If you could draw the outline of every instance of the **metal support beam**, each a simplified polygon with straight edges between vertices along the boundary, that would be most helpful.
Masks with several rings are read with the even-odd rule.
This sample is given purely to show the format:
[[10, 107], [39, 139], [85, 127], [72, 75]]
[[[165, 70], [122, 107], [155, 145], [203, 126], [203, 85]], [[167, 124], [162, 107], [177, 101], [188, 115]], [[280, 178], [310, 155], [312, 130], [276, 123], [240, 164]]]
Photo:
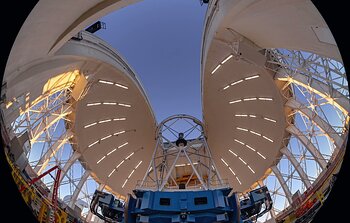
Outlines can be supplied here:
[[289, 125], [286, 129], [287, 131], [295, 136], [308, 150], [315, 159], [315, 160], [320, 166], [323, 170], [326, 168], [327, 163], [321, 153], [314, 145], [298, 128], [293, 125]]
[[275, 220], [273, 219], [276, 219], [276, 215], [273, 207], [269, 212], [271, 215], [271, 219], [266, 222], [267, 223], [267, 222], [270, 223], [275, 223]]
[[[188, 115], [176, 115], [168, 118], [161, 122], [157, 128], [157, 142], [151, 161], [141, 182], [141, 184], [137, 184], [137, 188], [148, 188], [155, 189], [159, 191], [179, 186], [174, 178], [177, 176], [177, 167], [180, 168], [187, 165], [192, 167], [191, 177], [184, 186], [189, 186], [193, 189], [206, 190], [215, 187], [222, 187], [227, 186], [219, 174], [214, 161], [211, 156], [210, 149], [207, 144], [203, 126], [200, 120]], [[179, 121], [192, 125], [185, 130], [181, 130], [183, 135], [170, 127], [175, 123]], [[193, 132], [197, 137], [192, 136], [193, 138], [188, 142], [184, 139]], [[191, 185], [190, 179], [192, 179], [195, 185]], [[215, 166], [215, 170], [211, 168]], [[194, 176], [196, 177], [195, 179], [191, 178]], [[164, 132], [169, 134], [163, 134]], [[179, 142], [183, 140], [181, 144]]]
[[80, 194], [80, 192], [83, 186], [87, 179], [90, 175], [90, 171], [86, 170], [82, 176], [75, 190], [74, 191], [74, 192], [68, 205], [70, 207], [74, 209], [74, 206], [79, 194]]
[[286, 81], [299, 85], [319, 95], [329, 102], [329, 103], [333, 105], [342, 111], [346, 115], [348, 115], [350, 111], [350, 103], [348, 98], [336, 90], [332, 88], [328, 85], [316, 79], [307, 76], [301, 73], [288, 74], [291, 73], [284, 69], [280, 69], [275, 75], [275, 79]]
[[158, 189], [160, 191], [162, 191], [166, 183], [167, 183], [170, 176], [173, 171], [178, 160], [180, 155], [184, 149], [182, 148], [183, 149], [178, 149], [178, 152], [176, 157], [171, 166], [167, 171], [167, 175], [162, 179], [162, 183]]
[[48, 118], [47, 116], [47, 121], [44, 125], [44, 123], [37, 124], [39, 125], [33, 129], [32, 130], [31, 132], [33, 133], [31, 140], [31, 143], [35, 142], [42, 134], [42, 133], [48, 129], [54, 124], [64, 117], [69, 114], [73, 111], [71, 107], [66, 105], [61, 108], [63, 109], [62, 113], [58, 114], [51, 114]]
[[47, 165], [51, 159], [58, 151], [69, 139], [73, 137], [73, 133], [69, 130], [67, 130], [67, 132], [61, 135], [59, 139], [54, 143], [52, 145], [40, 159], [36, 166], [35, 165], [34, 171], [38, 173], [39, 175], [47, 166]]
[[313, 121], [329, 138], [336, 146], [337, 148], [341, 148], [344, 142], [344, 139], [336, 132], [332, 126], [319, 116], [315, 112], [308, 108], [304, 105], [293, 98], [291, 98], [287, 101], [286, 106], [287, 106], [302, 113], [309, 118], [309, 120]]
[[74, 163], [81, 155], [79, 152], [75, 151], [68, 161], [67, 162], [62, 169], [62, 173], [60, 178], [59, 183], [61, 183], [63, 179], [66, 175], [68, 171], [70, 168]]
[[[220, 174], [216, 165], [215, 162], [211, 162], [210, 167], [209, 165], [210, 170], [209, 174], [210, 173], [211, 176], [213, 170], [212, 169], [212, 165], [215, 169], [215, 173], [218, 177], [218, 179], [220, 183], [220, 184], [224, 184], [224, 183]], [[206, 140], [204, 140], [205, 147], [208, 148], [208, 153], [211, 158], [212, 156], [211, 151], [208, 144]], [[209, 185], [208, 187], [210, 187]]]
[[154, 175], [154, 179], [156, 180], [157, 188], [159, 188], [159, 184], [156, 168], [154, 160], [156, 155], [157, 149], [159, 144], [159, 140], [157, 140], [155, 148], [153, 152], [152, 159], [147, 169], [148, 173], [147, 171], [143, 178], [141, 185], [145, 184], [146, 179], [148, 175], [151, 171], [149, 170], [152, 168]]
[[298, 173], [301, 179], [301, 180], [307, 188], [311, 187], [311, 183], [307, 175], [303, 169], [300, 165], [300, 164], [295, 158], [292, 153], [287, 149], [289, 148], [283, 147], [280, 151], [285, 155], [292, 164]]
[[278, 166], [272, 166], [271, 169], [278, 180], [284, 192], [289, 203], [290, 205], [292, 202], [292, 194], [287, 185], [285, 180], [283, 178], [281, 173], [277, 167]]
[[[191, 166], [193, 170], [197, 176], [198, 179], [201, 183], [205, 190], [209, 189], [208, 188], [202, 177], [202, 176], [195, 167], [192, 162], [192, 161], [188, 155], [185, 149], [183, 152], [185, 155]], [[211, 170], [210, 167], [209, 170]]]

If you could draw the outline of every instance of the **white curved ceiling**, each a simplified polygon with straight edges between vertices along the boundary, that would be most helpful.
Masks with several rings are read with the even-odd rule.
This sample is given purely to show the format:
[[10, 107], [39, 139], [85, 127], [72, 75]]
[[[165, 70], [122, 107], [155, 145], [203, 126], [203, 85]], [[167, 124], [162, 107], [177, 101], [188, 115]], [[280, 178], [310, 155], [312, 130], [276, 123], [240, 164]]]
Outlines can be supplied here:
[[[75, 151], [82, 165], [89, 171], [96, 181], [106, 186], [114, 192], [125, 196], [135, 188], [136, 182], [142, 178], [152, 154], [155, 144], [155, 137], [156, 121], [147, 97], [135, 73], [118, 53], [104, 41], [89, 33], [83, 31], [81, 40], [70, 40], [53, 55], [33, 64], [20, 72], [18, 76], [10, 82], [12, 86], [8, 88], [7, 96], [12, 95], [27, 94], [31, 96], [29, 102], [33, 101], [42, 94], [44, 86], [50, 78], [63, 73], [76, 70], [81, 74], [88, 78], [85, 96], [76, 102], [73, 98], [68, 104], [72, 103], [74, 112], [65, 118], [74, 124], [71, 130], [74, 134], [73, 141]], [[11, 123], [13, 120], [6, 120]]]
[[[274, 82], [274, 74], [266, 69], [265, 65], [266, 59], [261, 49], [282, 48], [310, 51], [336, 59], [341, 60], [340, 54], [331, 36], [326, 42], [320, 37], [316, 27], [322, 27], [327, 31], [328, 27], [311, 1], [305, 0], [288, 0], [284, 1], [270, 0], [238, 1], [222, 0], [211, 2], [206, 17], [206, 24], [203, 37], [201, 73], [202, 85], [203, 115], [208, 134], [208, 142], [216, 162], [223, 176], [228, 179], [236, 191], [244, 191], [257, 181], [262, 178], [271, 165], [276, 165], [281, 155], [279, 150], [287, 145], [289, 133], [285, 131], [288, 110], [285, 110], [284, 105], [286, 101], [281, 94], [278, 86], [282, 87], [281, 83]], [[272, 100], [259, 100], [261, 96]], [[261, 153], [266, 159], [262, 158], [257, 152]]]
[[45, 58], [50, 55], [52, 55], [70, 39], [74, 35], [103, 16], [115, 10], [122, 8], [141, 0], [91, 0], [87, 1], [83, 0], [61, 0], [59, 1], [39, 1], [29, 15], [17, 36], [10, 53], [7, 63], [5, 73], [5, 78], [13, 78], [7, 76], [20, 67], [27, 65], [32, 62]]
[[[210, 30], [206, 33], [208, 40], [206, 43], [210, 45], [211, 38], [215, 38], [231, 42], [233, 37], [227, 29], [231, 29], [248, 39], [258, 46], [265, 49], [276, 48], [283, 48], [307, 51], [331, 58], [341, 61], [341, 56], [334, 39], [326, 23], [316, 8], [310, 0], [233, 0], [219, 0], [217, 7], [213, 6], [213, 12], [214, 18], [210, 23]], [[207, 17], [210, 17], [211, 11], [207, 11]], [[209, 45], [204, 48], [208, 49]]]
[[[273, 79], [273, 74], [262, 67], [247, 62], [242, 59], [238, 60], [232, 57], [223, 64], [212, 74], [219, 63], [232, 53], [230, 47], [223, 45], [221, 42], [214, 40], [211, 47], [208, 52], [207, 62], [203, 78], [203, 115], [208, 137], [208, 143], [212, 151], [217, 166], [223, 177], [228, 179], [231, 185], [238, 191], [244, 191], [263, 176], [268, 168], [275, 162], [276, 158], [280, 156], [280, 151], [285, 132], [286, 124], [284, 106], [285, 101], [282, 97]], [[233, 174], [229, 168], [233, 170]]]
[[[140, 89], [139, 83], [136, 82], [122, 71], [116, 69], [111, 66], [103, 65], [100, 69], [98, 73], [93, 76], [92, 84], [86, 96], [78, 102], [76, 109], [76, 116], [74, 129], [78, 145], [77, 148], [82, 155], [82, 159], [86, 165], [93, 173], [97, 177], [99, 182], [107, 185], [114, 191], [120, 194], [125, 195], [133, 190], [138, 180], [142, 179], [155, 146], [155, 129], [156, 125], [154, 116], [146, 97]], [[124, 182], [128, 178], [127, 184]]]

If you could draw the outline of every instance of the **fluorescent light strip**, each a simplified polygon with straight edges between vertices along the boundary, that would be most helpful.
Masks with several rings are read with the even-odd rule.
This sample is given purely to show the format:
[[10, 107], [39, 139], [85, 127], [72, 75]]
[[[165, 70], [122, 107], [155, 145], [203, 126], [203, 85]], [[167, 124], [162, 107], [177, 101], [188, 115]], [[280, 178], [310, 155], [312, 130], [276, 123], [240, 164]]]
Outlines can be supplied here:
[[267, 158], [259, 152], [256, 153], [261, 156], [264, 160], [265, 159]]
[[118, 103], [119, 106], [127, 107], [131, 107], [131, 105], [122, 103]]
[[117, 170], [125, 161], [124, 159], [116, 166]]
[[232, 151], [230, 150], [228, 151], [237, 157], [238, 155]]
[[88, 148], [89, 148], [98, 143], [100, 141], [98, 140], [94, 142], [89, 145], [88, 144]]
[[87, 103], [87, 106], [90, 106], [101, 105], [101, 102], [98, 102], [94, 103]]
[[129, 173], [128, 180], [130, 178], [135, 171], [135, 170], [134, 168], [130, 174]]
[[244, 78], [245, 80], [249, 80], [254, 79], [259, 77], [259, 75], [256, 75], [252, 76]]
[[116, 136], [114, 135], [119, 135], [125, 133], [127, 131], [122, 130], [124, 131], [117, 132], [112, 135]]
[[103, 105], [116, 105], [118, 103], [114, 102], [103, 102]]
[[112, 85], [114, 84], [116, 86], [124, 89], [128, 89], [128, 87], [124, 85], [117, 83], [116, 83], [109, 81], [103, 80], [99, 80], [99, 83], [107, 84]]
[[119, 146], [118, 145], [118, 149], [123, 147], [127, 145], [129, 143], [127, 142], [123, 144]]
[[108, 176], [108, 178], [112, 176], [111, 175], [117, 170], [115, 169], [114, 168]]
[[122, 121], [126, 120], [126, 118], [114, 118], [113, 121]]
[[108, 153], [107, 152], [107, 156], [108, 156], [117, 150], [115, 149], [117, 148], [114, 149]]
[[255, 152], [256, 150], [250, 146], [246, 144], [245, 146]]
[[140, 161], [136, 167], [135, 166], [135, 170], [140, 166], [143, 161]]
[[134, 152], [133, 152], [124, 159], [126, 160], [130, 158], [130, 157], [134, 155]]
[[122, 186], [123, 189], [126, 183], [127, 183], [128, 179], [126, 179]]
[[244, 145], [246, 144], [236, 139], [233, 140], [243, 145]]
[[93, 126], [97, 124], [97, 122], [95, 122], [84, 126], [84, 128], [87, 128]]
[[247, 166], [251, 171], [251, 172], [255, 173], [255, 172], [248, 164]]
[[239, 117], [247, 117], [249, 115], [243, 114], [237, 114], [234, 116]]
[[235, 175], [236, 175], [234, 171], [233, 171], [231, 167], [229, 167], [229, 169], [235, 177]]
[[263, 138], [271, 142], [275, 142], [273, 140], [265, 136], [262, 136]]
[[107, 135], [109, 136], [104, 136], [106, 137], [101, 138], [101, 142], [102, 141], [111, 137], [113, 136], [111, 135]]
[[99, 124], [109, 122], [113, 120], [111, 119], [105, 119], [107, 120], [103, 120], [98, 122]]
[[243, 101], [241, 99], [237, 99], [239, 100], [230, 101], [229, 104], [232, 104], [237, 103]]
[[261, 134], [254, 131], [250, 130], [250, 133], [260, 136], [261, 136]]
[[230, 84], [232, 86], [233, 86], [242, 82], [243, 82], [243, 80], [240, 80], [236, 81]]
[[237, 158], [244, 163], [246, 165], [248, 164], [240, 157]]
[[[89, 124], [84, 126], [84, 128], [88, 128], [97, 124], [100, 124], [112, 121], [112, 119], [105, 119], [107, 120], [103, 120]], [[122, 121], [126, 120], [126, 118], [114, 118], [113, 121]]]
[[213, 74], [221, 67], [221, 64], [217, 65], [213, 71], [210, 73]]
[[222, 89], [225, 90], [229, 88], [231, 86], [229, 85], [226, 86]]
[[185, 164], [179, 164], [175, 165], [175, 167], [182, 167], [187, 165]]
[[98, 164], [107, 157], [105, 156], [104, 156], [99, 160], [97, 161], [97, 165]]
[[239, 127], [236, 127], [237, 130], [246, 131], [247, 133], [248, 129], [243, 128]]
[[125, 89], [128, 89], [128, 87], [124, 85], [117, 83], [115, 83], [115, 86]]
[[246, 98], [242, 100], [244, 101], [250, 101], [257, 100], [257, 98], [255, 97], [251, 97], [253, 98]]
[[221, 157], [221, 161], [227, 166], [229, 166], [226, 161], [222, 158]]
[[271, 119], [266, 117], [264, 117], [265, 120], [276, 123], [276, 120]]
[[242, 184], [238, 177], [236, 175], [236, 178], [240, 185]]
[[233, 57], [232, 53], [231, 55], [230, 55], [221, 62], [221, 64], [223, 64], [227, 62], [227, 61]]
[[258, 116], [253, 115], [249, 115], [249, 117], [256, 118]]
[[108, 85], [113, 85], [113, 82], [103, 80], [99, 80], [99, 83], [110, 84]]
[[272, 101], [274, 99], [270, 98], [260, 97], [257, 99], [267, 101]]
[[128, 179], [130, 179], [133, 174], [135, 171], [139, 166], [142, 162], [141, 160], [137, 165], [132, 171], [129, 175], [128, 177], [125, 181], [123, 185], [122, 186], [123, 189], [125, 185], [128, 181]]

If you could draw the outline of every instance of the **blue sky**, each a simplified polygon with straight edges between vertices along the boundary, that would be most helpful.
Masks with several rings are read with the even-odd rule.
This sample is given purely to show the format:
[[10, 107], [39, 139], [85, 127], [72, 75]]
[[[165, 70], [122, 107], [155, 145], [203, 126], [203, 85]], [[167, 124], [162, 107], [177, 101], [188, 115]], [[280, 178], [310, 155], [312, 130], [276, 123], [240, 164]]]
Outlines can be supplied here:
[[138, 3], [112, 13], [99, 20], [106, 23], [107, 29], [99, 31], [95, 33], [114, 47], [126, 60], [129, 65], [135, 70], [141, 81], [146, 91], [158, 122], [173, 114], [188, 114], [196, 117], [202, 120], [200, 89], [200, 61], [201, 39], [206, 5], [201, 6], [198, 0], [145, 0]]

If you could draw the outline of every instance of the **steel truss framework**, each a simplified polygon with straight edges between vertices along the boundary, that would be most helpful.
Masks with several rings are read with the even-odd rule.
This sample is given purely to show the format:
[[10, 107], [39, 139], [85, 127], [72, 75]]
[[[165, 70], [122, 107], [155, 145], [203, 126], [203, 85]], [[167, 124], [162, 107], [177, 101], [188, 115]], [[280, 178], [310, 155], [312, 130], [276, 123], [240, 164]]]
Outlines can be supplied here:
[[[343, 143], [347, 141], [349, 125], [349, 95], [348, 84], [344, 67], [340, 62], [314, 54], [301, 51], [280, 49], [266, 50], [266, 55], [270, 58], [265, 66], [275, 72], [275, 79], [284, 82], [283, 90], [287, 90], [289, 94], [284, 94], [287, 101], [286, 106], [293, 110], [287, 118], [289, 125], [286, 130], [290, 133], [290, 137], [285, 139], [285, 144], [281, 152], [282, 156], [271, 169], [270, 173], [266, 178], [254, 185], [267, 185], [274, 201], [274, 208], [266, 215], [258, 220], [263, 221], [279, 214], [283, 209], [287, 208], [292, 200], [292, 195], [298, 192], [303, 193], [322, 173], [326, 169], [329, 162], [336, 158], [338, 151], [345, 148]], [[94, 190], [98, 187], [103, 189], [105, 185], [100, 185], [90, 177], [90, 172], [85, 170], [78, 159], [80, 155], [74, 151], [71, 139], [72, 133], [69, 127], [72, 121], [67, 116], [74, 111], [73, 106], [74, 100], [70, 100], [73, 83], [54, 85], [49, 91], [45, 92], [30, 104], [27, 103], [29, 94], [20, 95], [15, 101], [8, 104], [4, 110], [5, 119], [14, 120], [7, 126], [12, 134], [19, 136], [27, 132], [30, 139], [31, 148], [28, 152], [27, 157], [30, 165], [38, 174], [55, 165], [59, 165], [63, 170], [59, 193], [59, 197], [72, 207], [77, 203], [84, 209], [83, 213], [88, 219], [92, 217], [87, 208]], [[174, 187], [179, 186], [171, 173], [179, 164], [180, 154], [184, 155], [185, 160], [195, 170], [192, 178], [195, 174], [201, 187], [209, 188], [222, 179], [216, 171], [215, 165], [211, 160], [210, 152], [206, 143], [202, 126], [197, 122], [193, 122], [189, 119], [192, 124], [189, 131], [198, 131], [197, 140], [189, 141], [186, 149], [177, 147], [169, 137], [162, 131], [166, 130], [171, 135], [178, 137], [177, 132], [171, 127], [177, 119], [166, 120], [172, 123], [162, 123], [162, 129], [158, 135], [158, 144], [147, 174], [141, 183], [144, 187], [150, 178], [158, 190], [170, 187], [169, 182], [173, 182]], [[153, 170], [164, 166], [162, 161], [165, 156], [171, 157], [172, 162], [168, 163], [162, 171], [155, 175]], [[49, 177], [45, 177], [44, 182], [49, 189], [53, 186], [53, 180]], [[198, 170], [206, 170], [211, 183], [203, 177], [205, 173]], [[194, 145], [201, 141], [200, 147]], [[165, 151], [164, 146], [168, 148], [173, 148]], [[206, 163], [209, 159], [212, 164]], [[19, 114], [17, 118], [13, 114]]]
[[[75, 82], [75, 76], [77, 71], [64, 73], [63, 77], [67, 79], [67, 76], [71, 76], [68, 81], [62, 83], [62, 78], [57, 79], [53, 78], [54, 82], [50, 81], [50, 88], [36, 99], [29, 103], [30, 92], [20, 96], [6, 106], [4, 110], [5, 119], [13, 117], [13, 114], [20, 114], [8, 127], [11, 134], [18, 137], [25, 133], [29, 134], [30, 148], [26, 154], [31, 168], [38, 174], [42, 173], [53, 166], [58, 165], [62, 168], [62, 173], [60, 179], [59, 198], [72, 207], [77, 203], [83, 210], [83, 215], [87, 214], [91, 197], [98, 185], [90, 176], [90, 172], [84, 169], [79, 160], [80, 154], [73, 150], [73, 143], [71, 140], [74, 135], [70, 129], [73, 121], [69, 119], [69, 115], [74, 112], [74, 103], [77, 103], [72, 97], [72, 92]], [[42, 179], [46, 187], [52, 190], [54, 180], [49, 176]], [[13, 109], [15, 106], [17, 110]]]
[[270, 168], [271, 170], [270, 174], [263, 180], [263, 184], [268, 186], [274, 202], [274, 208], [258, 221], [263, 222], [271, 218], [275, 218], [283, 210], [291, 204], [293, 194], [298, 193], [302, 193], [309, 189], [319, 176], [328, 168], [328, 164], [334, 160], [340, 149], [345, 149], [348, 135], [349, 125], [349, 114], [350, 108], [348, 82], [343, 64], [332, 59], [323, 57], [319, 55], [307, 52], [295, 50], [277, 49], [266, 50], [266, 54], [269, 59], [266, 65], [266, 69], [271, 69], [275, 74], [275, 80], [283, 81], [284, 85], [281, 92], [288, 102], [284, 105], [293, 110], [287, 118], [288, 125], [286, 131], [290, 133], [290, 137], [285, 140], [285, 144], [281, 151], [282, 155], [278, 163]]
[[[187, 115], [176, 115], [168, 118], [159, 124], [156, 132], [157, 140], [154, 152], [147, 171], [143, 179], [138, 186], [140, 188], [147, 188], [160, 191], [167, 190], [175, 190], [180, 188], [177, 179], [176, 167], [182, 168], [187, 166], [191, 166], [190, 176], [184, 185], [186, 189], [196, 190], [209, 189], [228, 186], [222, 179], [211, 156], [211, 152], [206, 141], [203, 125], [198, 119]], [[174, 142], [179, 138], [179, 134], [183, 134], [183, 138], [187, 139], [188, 143], [180, 144]], [[188, 125], [179, 131], [175, 126], [181, 122], [186, 122]], [[189, 136], [192, 140], [188, 140]]]

